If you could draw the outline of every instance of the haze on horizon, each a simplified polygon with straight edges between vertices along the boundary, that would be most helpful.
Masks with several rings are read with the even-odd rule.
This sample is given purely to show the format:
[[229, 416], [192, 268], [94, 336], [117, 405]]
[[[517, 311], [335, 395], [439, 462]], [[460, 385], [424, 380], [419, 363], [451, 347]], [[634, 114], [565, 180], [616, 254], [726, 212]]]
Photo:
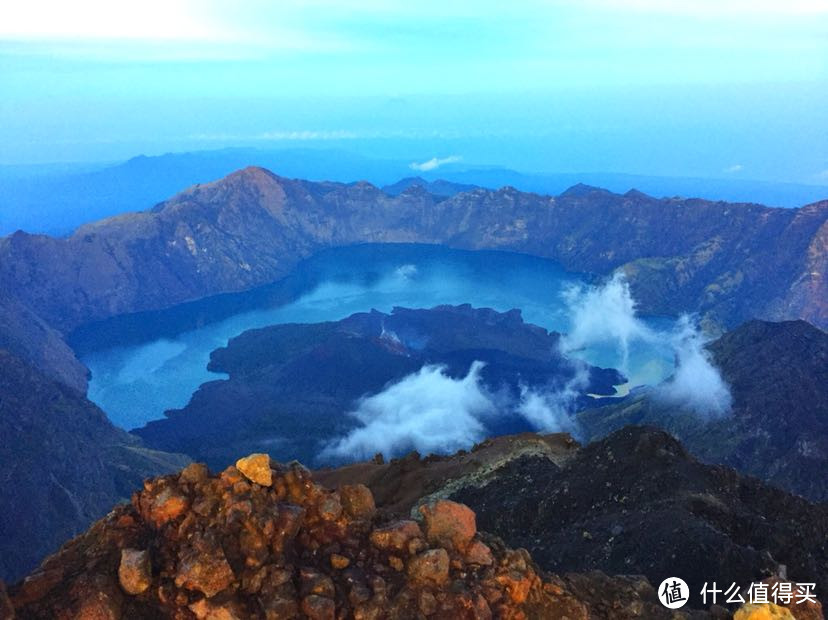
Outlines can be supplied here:
[[79, 1], [32, 1], [0, 4], [0, 164], [119, 161], [136, 155], [240, 146], [342, 148], [368, 155], [423, 162], [505, 166], [529, 172], [611, 172], [828, 184], [828, 3], [823, 0], [727, 0], [579, 0], [500, 2], [404, 2], [400, 0], [313, 0], [284, 2], [211, 0]]

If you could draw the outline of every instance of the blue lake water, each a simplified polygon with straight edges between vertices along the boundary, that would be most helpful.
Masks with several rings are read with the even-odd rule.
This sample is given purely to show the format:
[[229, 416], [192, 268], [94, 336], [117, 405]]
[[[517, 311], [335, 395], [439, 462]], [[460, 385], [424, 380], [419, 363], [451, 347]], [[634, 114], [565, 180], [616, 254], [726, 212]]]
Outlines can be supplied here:
[[[211, 323], [170, 336], [83, 353], [81, 359], [91, 371], [88, 397], [102, 408], [116, 425], [128, 429], [143, 426], [146, 422], [163, 417], [165, 410], [184, 407], [200, 384], [224, 377], [206, 370], [211, 351], [226, 345], [229, 339], [248, 329], [283, 323], [308, 323], [338, 320], [357, 312], [375, 309], [388, 312], [395, 306], [420, 308], [463, 303], [505, 311], [516, 307], [522, 310], [524, 320], [566, 334], [577, 319], [565, 294], [572, 286], [586, 286], [585, 278], [565, 271], [554, 262], [513, 253], [457, 251], [423, 246], [359, 246], [330, 251], [312, 261], [307, 287], [286, 303], [240, 312]], [[630, 386], [658, 383], [673, 371], [673, 350], [658, 341], [637, 340], [630, 343], [625, 356], [620, 342], [610, 337], [569, 352], [595, 365], [618, 368], [630, 378]], [[644, 318], [643, 323], [657, 330], [667, 327], [666, 319]]]

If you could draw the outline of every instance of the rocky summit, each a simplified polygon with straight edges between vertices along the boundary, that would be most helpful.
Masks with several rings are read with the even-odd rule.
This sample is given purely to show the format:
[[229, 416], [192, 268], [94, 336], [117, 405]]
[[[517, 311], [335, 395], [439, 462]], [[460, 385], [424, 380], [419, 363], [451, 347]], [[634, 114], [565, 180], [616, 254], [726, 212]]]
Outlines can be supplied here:
[[392, 518], [376, 507], [371, 491], [361, 484], [343, 485], [332, 491], [314, 482], [309, 471], [299, 464], [263, 463], [262, 455], [253, 455], [213, 476], [203, 464], [191, 464], [178, 474], [147, 480], [128, 504], [121, 505], [50, 558], [31, 576], [0, 594], [0, 605], [7, 617], [57, 619], [80, 618], [171, 618], [208, 620], [307, 618], [317, 620], [385, 618], [572, 618], [729, 618], [728, 612], [720, 608], [675, 614], [659, 605], [653, 586], [641, 577], [612, 577], [596, 572], [558, 576], [541, 573], [525, 550], [512, 550], [496, 538], [476, 530], [476, 516], [467, 506], [447, 500], [433, 500], [420, 507], [419, 520]]

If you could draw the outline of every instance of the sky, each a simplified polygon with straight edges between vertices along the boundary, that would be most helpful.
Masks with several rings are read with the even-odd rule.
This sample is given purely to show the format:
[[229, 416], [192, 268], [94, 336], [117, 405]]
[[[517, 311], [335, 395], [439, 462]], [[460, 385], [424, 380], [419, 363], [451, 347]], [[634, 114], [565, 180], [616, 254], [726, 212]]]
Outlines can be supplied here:
[[237, 146], [342, 146], [372, 155], [510, 166], [528, 171], [603, 171], [684, 176], [698, 175], [828, 183], [828, 0], [527, 0], [503, 1], [257, 0], [124, 0], [26, 1], [0, 0], [0, 164], [121, 160], [136, 155]]

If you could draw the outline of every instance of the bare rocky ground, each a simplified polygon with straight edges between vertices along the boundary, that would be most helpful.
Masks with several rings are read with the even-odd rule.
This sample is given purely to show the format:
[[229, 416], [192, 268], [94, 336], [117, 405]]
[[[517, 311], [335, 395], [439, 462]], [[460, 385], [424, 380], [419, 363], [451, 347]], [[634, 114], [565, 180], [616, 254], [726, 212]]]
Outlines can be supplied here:
[[[143, 489], [46, 560], [34, 574], [0, 594], [0, 618], [166, 618], [211, 620], [305, 618], [316, 619], [420, 618], [703, 619], [761, 620], [771, 618], [811, 620], [823, 617], [819, 605], [749, 606], [736, 610], [718, 606], [671, 611], [660, 605], [652, 582], [632, 569], [616, 577], [594, 569], [546, 572], [545, 544], [561, 544], [550, 529], [558, 526], [583, 557], [606, 544], [600, 528], [574, 532], [551, 519], [558, 505], [560, 522], [578, 505], [582, 494], [572, 475], [591, 476], [593, 486], [601, 487], [582, 508], [582, 519], [604, 522], [609, 503], [601, 494], [626, 492], [628, 517], [646, 520], [646, 503], [664, 501], [646, 492], [667, 466], [677, 473], [663, 482], [677, 490], [664, 507], [675, 510], [688, 482], [706, 474], [732, 484], [715, 488], [732, 494], [734, 506], [727, 520], [709, 519], [708, 525], [730, 526], [731, 547], [705, 547], [712, 560], [731, 553], [740, 538], [738, 518], [754, 496], [789, 520], [782, 503], [793, 498], [729, 470], [697, 464], [668, 434], [650, 429], [632, 428], [583, 449], [565, 435], [540, 436], [528, 434], [486, 441], [469, 453], [423, 459], [415, 455], [388, 463], [376, 462], [313, 473], [297, 463], [279, 465], [265, 455], [250, 455], [214, 476], [201, 464], [191, 464], [179, 473], [145, 481]], [[799, 518], [799, 529], [786, 539], [796, 553], [800, 533], [818, 561], [825, 536], [824, 509], [799, 500], [786, 510], [811, 512]], [[651, 462], [652, 478], [644, 475], [634, 482], [642, 494], [607, 487], [605, 477], [630, 475], [629, 462]], [[570, 499], [562, 498], [551, 485], [568, 478]], [[540, 567], [525, 548], [510, 548], [518, 538], [543, 558]], [[644, 555], [628, 552], [633, 561], [646, 557], [646, 541], [633, 529]], [[478, 524], [502, 532], [507, 541], [477, 529]], [[543, 479], [531, 479], [540, 463], [550, 469]], [[467, 497], [478, 511], [444, 496]], [[778, 502], [768, 502], [767, 493], [779, 493]], [[550, 523], [547, 533], [538, 530], [539, 523]], [[673, 519], [665, 526], [678, 527], [684, 522]], [[782, 528], [784, 524], [769, 521], [767, 527]]]

